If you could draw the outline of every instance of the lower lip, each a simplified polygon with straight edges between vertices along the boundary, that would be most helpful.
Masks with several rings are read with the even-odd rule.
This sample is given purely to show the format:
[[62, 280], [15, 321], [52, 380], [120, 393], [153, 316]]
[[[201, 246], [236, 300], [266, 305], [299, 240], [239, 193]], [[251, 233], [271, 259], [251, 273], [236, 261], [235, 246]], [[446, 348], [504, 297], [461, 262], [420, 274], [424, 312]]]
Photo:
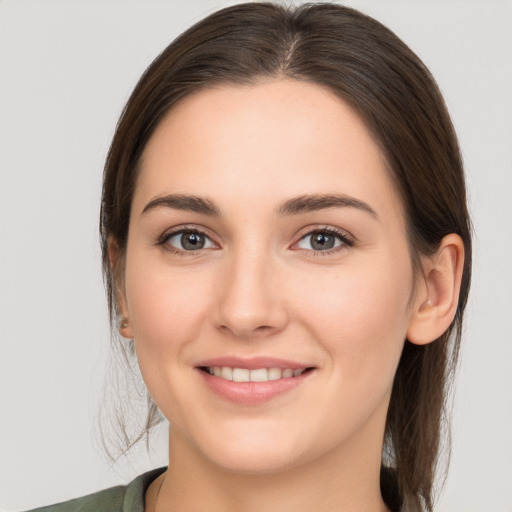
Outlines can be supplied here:
[[311, 374], [312, 369], [296, 377], [285, 378], [264, 382], [236, 382], [227, 380], [210, 374], [202, 370], [197, 369], [210, 389], [215, 393], [224, 399], [238, 404], [253, 405], [261, 404], [271, 400], [294, 389], [304, 382]]

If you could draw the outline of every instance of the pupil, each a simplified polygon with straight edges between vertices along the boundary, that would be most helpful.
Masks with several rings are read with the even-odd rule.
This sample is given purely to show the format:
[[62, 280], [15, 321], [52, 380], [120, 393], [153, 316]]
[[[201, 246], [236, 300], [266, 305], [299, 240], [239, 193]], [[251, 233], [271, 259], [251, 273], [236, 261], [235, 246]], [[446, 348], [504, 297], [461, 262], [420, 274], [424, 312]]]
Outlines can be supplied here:
[[181, 243], [184, 249], [191, 250], [195, 250], [203, 248], [205, 244], [204, 236], [198, 233], [183, 233], [181, 237]]
[[316, 233], [312, 238], [312, 247], [317, 250], [325, 250], [330, 249], [334, 247], [334, 243], [335, 241], [333, 236], [325, 233]]

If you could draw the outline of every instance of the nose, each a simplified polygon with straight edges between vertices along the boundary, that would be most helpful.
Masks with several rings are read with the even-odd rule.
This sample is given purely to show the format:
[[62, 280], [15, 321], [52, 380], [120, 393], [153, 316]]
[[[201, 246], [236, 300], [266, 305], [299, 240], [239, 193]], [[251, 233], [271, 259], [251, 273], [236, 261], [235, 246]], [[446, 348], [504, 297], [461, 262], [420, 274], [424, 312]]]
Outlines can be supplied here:
[[233, 256], [229, 262], [225, 261], [225, 271], [219, 277], [218, 301], [216, 309], [215, 320], [217, 328], [234, 336], [241, 339], [248, 339], [275, 334], [284, 328], [288, 320], [288, 316], [282, 294], [282, 289], [279, 285], [278, 270], [267, 257], [261, 254], [250, 254], [246, 252]]

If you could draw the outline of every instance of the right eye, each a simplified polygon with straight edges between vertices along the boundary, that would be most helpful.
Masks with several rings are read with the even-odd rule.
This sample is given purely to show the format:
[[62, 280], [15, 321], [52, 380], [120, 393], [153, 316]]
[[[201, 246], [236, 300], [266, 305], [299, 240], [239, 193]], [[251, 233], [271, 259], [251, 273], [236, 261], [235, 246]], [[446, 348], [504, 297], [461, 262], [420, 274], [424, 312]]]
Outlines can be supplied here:
[[180, 230], [180, 231], [168, 234], [162, 242], [163, 245], [168, 245], [174, 250], [181, 252], [186, 252], [197, 251], [203, 249], [215, 248], [216, 246], [206, 234], [196, 230]]

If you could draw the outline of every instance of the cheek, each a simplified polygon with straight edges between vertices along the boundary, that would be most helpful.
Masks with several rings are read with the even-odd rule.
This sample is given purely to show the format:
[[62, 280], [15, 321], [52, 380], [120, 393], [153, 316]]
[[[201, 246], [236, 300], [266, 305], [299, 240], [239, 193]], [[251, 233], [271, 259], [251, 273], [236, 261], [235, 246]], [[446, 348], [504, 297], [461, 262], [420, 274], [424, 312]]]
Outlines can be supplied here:
[[145, 263], [144, 258], [134, 253], [132, 259], [127, 259], [126, 276], [126, 291], [127, 303], [137, 350], [142, 358], [146, 356], [171, 357], [186, 343], [195, 339], [205, 320], [206, 303], [213, 290], [213, 284], [208, 275], [193, 273], [186, 269], [182, 272], [170, 271], [163, 256], [161, 261], [156, 257]]
[[[365, 374], [369, 377], [379, 375], [389, 380], [393, 378], [406, 335], [409, 315], [408, 308], [413, 282], [409, 263], [406, 259], [402, 265], [393, 265], [390, 260], [376, 258], [366, 265], [341, 267], [330, 275], [319, 272], [310, 274], [306, 286], [297, 286], [294, 293], [300, 297], [302, 316], [302, 321], [329, 354], [332, 365], [342, 369], [339, 373], [345, 379], [349, 378], [363, 382]], [[370, 378], [365, 381], [370, 383], [376, 379]]]
[[207, 306], [204, 301], [212, 294], [213, 288], [207, 276], [192, 276], [188, 273], [170, 272], [166, 265], [144, 264], [142, 259], [133, 257], [134, 266], [127, 260], [126, 275], [126, 290], [127, 304], [133, 329], [135, 348], [139, 367], [143, 378], [153, 400], [162, 412], [174, 426], [182, 425], [184, 415], [179, 413], [187, 408], [190, 391], [186, 387], [190, 384], [182, 377], [188, 371], [186, 358], [187, 348], [200, 337], [200, 330], [205, 324]]

